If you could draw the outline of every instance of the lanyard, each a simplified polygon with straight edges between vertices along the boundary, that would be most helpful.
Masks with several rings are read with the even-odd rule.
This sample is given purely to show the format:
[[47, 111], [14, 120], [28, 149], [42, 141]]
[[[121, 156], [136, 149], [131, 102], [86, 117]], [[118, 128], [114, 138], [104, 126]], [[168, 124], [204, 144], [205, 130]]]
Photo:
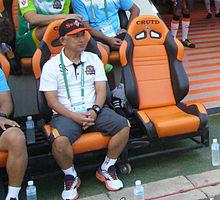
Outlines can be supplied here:
[[[67, 96], [71, 103], [72, 105], [72, 103], [69, 91], [68, 83], [66, 75], [65, 68], [63, 60], [62, 53], [60, 53], [60, 58], [63, 74], [64, 79], [67, 95]], [[84, 98], [84, 63], [82, 63], [81, 66], [81, 95], [83, 101]]]
[[[107, 3], [106, 0], [104, 0], [104, 2], [105, 14], [107, 21], [109, 19], [107, 7]], [[94, 20], [96, 21], [96, 17], [94, 7], [92, 1], [93, 0], [89, 0], [91, 1], [91, 7]]]

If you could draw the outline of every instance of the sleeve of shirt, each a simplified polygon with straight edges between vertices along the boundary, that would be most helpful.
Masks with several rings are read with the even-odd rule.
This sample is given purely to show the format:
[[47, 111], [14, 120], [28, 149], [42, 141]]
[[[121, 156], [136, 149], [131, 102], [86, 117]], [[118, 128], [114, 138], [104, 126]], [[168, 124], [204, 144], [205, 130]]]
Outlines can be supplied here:
[[64, 7], [61, 13], [68, 14], [69, 14], [70, 2], [70, 0], [66, 0], [64, 6]]
[[120, 9], [124, 10], [125, 11], [129, 10], [133, 5], [133, 1], [131, 0], [120, 0]]
[[36, 9], [34, 5], [34, 1], [32, 0], [18, 0], [19, 6], [22, 16], [26, 13], [30, 11], [36, 11]]
[[8, 90], [10, 90], [8, 85], [7, 82], [7, 81], [4, 74], [2, 70], [0, 68], [0, 92], [10, 91]]
[[40, 86], [39, 90], [42, 91], [57, 91], [57, 82], [56, 73], [55, 73], [53, 68], [52, 70], [53, 62], [52, 64], [49, 60], [48, 62], [46, 62], [43, 68], [40, 80]]
[[84, 3], [80, 0], [71, 0], [73, 10], [75, 14], [79, 14], [83, 16], [83, 21], [89, 21], [89, 17]]
[[96, 63], [95, 66], [95, 81], [107, 81], [107, 79], [104, 68], [104, 65], [97, 55], [95, 55], [94, 63]]

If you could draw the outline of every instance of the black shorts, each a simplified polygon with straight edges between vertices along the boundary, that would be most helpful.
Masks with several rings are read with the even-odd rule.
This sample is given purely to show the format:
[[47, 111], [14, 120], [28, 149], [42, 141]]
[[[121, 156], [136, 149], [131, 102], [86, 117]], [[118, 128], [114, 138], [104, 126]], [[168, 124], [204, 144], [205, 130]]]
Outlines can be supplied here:
[[[3, 130], [0, 126], [0, 137], [5, 130]], [[5, 125], [6, 130], [7, 129], [13, 126], [8, 125]]]
[[[105, 136], [112, 136], [116, 134], [118, 132], [125, 127], [129, 126], [127, 119], [118, 114], [114, 111], [111, 109], [107, 107], [103, 107], [95, 122], [95, 125], [89, 127], [85, 132], [79, 124], [72, 120], [68, 118], [58, 114], [53, 116], [51, 121], [50, 124], [51, 128], [57, 129], [57, 130], [59, 134], [58, 136], [67, 136], [72, 144], [80, 137], [82, 133], [91, 132], [100, 132]], [[50, 136], [51, 142], [55, 141], [54, 140], [57, 135], [57, 133], [55, 137], [55, 134], [51, 133]]]
[[[123, 41], [125, 37], [126, 33], [127, 32], [124, 32], [120, 34], [115, 36], [114, 38], [118, 38], [122, 40]], [[96, 37], [93, 38], [98, 42], [100, 42], [104, 44], [109, 45], [108, 43], [101, 39]]]
[[173, 8], [176, 10], [187, 8], [187, 9], [192, 10], [193, 8], [193, 0], [177, 0], [177, 5]]

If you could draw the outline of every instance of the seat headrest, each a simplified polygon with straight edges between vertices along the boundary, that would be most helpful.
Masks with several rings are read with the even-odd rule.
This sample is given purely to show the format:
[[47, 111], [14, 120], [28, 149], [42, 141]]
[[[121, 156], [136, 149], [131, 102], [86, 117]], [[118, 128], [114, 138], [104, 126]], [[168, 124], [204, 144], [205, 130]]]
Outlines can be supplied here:
[[131, 37], [135, 46], [155, 45], [159, 45], [164, 44], [165, 39], [168, 32], [169, 31], [165, 24], [161, 19], [156, 16], [150, 15], [143, 15], [134, 19], [130, 25], [128, 31], [128, 33]]

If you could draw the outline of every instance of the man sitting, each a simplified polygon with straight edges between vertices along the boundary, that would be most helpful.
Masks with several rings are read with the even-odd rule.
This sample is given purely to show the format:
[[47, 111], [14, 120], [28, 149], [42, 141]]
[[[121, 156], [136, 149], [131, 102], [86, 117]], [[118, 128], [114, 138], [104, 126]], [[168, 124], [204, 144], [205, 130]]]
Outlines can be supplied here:
[[70, 0], [61, 1], [57, 0], [58, 1], [38, 0], [19, 0], [19, 8], [18, 12], [19, 16], [19, 27], [16, 38], [16, 52], [18, 56], [22, 58], [27, 57], [32, 57], [36, 49], [39, 45], [43, 37], [45, 31], [48, 25], [55, 20], [64, 18], [67, 19], [75, 18], [79, 20], [83, 20], [81, 16], [76, 14], [69, 14]]
[[105, 136], [112, 136], [109, 142], [107, 155], [105, 160], [96, 173], [96, 176], [100, 181], [105, 182], [106, 186], [109, 190], [120, 190], [123, 186], [122, 181], [118, 179], [114, 166], [119, 156], [127, 143], [129, 135], [129, 122], [123, 117], [117, 114], [112, 110], [108, 106], [104, 105], [106, 98], [106, 83], [107, 79], [105, 73], [103, 64], [96, 54], [85, 52], [85, 30], [89, 30], [80, 21], [73, 19], [68, 19], [63, 22], [59, 29], [61, 43], [64, 47], [61, 53], [52, 58], [46, 62], [43, 68], [40, 83], [40, 90], [44, 92], [48, 104], [53, 110], [53, 116], [50, 124], [52, 129], [51, 138], [53, 155], [59, 165], [65, 174], [64, 183], [64, 189], [62, 193], [62, 199], [76, 199], [78, 196], [77, 189], [80, 184], [80, 180], [73, 166], [73, 157], [72, 144], [85, 132], [92, 132], [96, 131], [100, 132]]
[[8, 119], [8, 118], [12, 111], [13, 107], [12, 101], [8, 85], [7, 84], [6, 79], [2, 70], [0, 68], [0, 151], [8, 152], [8, 156], [6, 166], [9, 181], [8, 192], [6, 200], [19, 200], [18, 196], [21, 186], [24, 175], [27, 165], [28, 158], [26, 144], [25, 137], [23, 133], [19, 127], [20, 127], [15, 121]]

